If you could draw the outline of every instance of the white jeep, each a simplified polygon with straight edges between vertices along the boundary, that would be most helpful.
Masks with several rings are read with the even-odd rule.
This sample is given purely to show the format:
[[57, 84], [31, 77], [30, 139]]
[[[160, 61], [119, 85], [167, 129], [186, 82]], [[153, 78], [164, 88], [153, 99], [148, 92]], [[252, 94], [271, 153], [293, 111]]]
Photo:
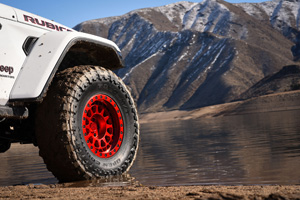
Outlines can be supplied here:
[[62, 182], [89, 179], [105, 176], [121, 174], [128, 171], [135, 159], [139, 141], [139, 127], [137, 111], [133, 100], [126, 86], [112, 71], [123, 67], [119, 48], [113, 42], [103, 38], [78, 32], [62, 25], [24, 11], [0, 4], [0, 151], [5, 153], [10, 147], [11, 143], [32, 143], [38, 146], [48, 169]]

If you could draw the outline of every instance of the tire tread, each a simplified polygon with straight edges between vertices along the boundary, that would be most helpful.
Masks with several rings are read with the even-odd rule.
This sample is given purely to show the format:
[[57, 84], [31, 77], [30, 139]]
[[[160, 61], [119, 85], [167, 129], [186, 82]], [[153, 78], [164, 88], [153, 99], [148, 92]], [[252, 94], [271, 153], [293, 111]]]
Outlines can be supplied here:
[[[110, 174], [121, 174], [127, 172], [135, 160], [139, 141], [139, 125], [137, 112], [131, 96], [121, 79], [112, 72], [102, 67], [90, 66], [77, 66], [60, 72], [55, 76], [46, 96], [37, 111], [36, 128], [36, 135], [38, 143], [40, 156], [43, 158], [48, 170], [52, 172], [57, 179], [62, 182], [90, 179], [97, 177], [106, 176]], [[91, 84], [98, 80], [103, 80], [108, 81], [120, 88], [125, 95], [128, 102], [131, 106], [131, 110], [134, 120], [134, 143], [133, 148], [122, 166], [114, 170], [103, 170], [97, 169], [90, 172], [89, 168], [93, 168], [90, 159], [84, 159], [90, 154], [86, 154], [82, 151], [88, 151], [88, 149], [79, 149], [77, 144], [81, 142], [73, 136], [72, 131], [77, 127], [73, 126], [75, 122], [74, 118], [80, 97], [83, 91]], [[77, 156], [78, 153], [82, 156]]]

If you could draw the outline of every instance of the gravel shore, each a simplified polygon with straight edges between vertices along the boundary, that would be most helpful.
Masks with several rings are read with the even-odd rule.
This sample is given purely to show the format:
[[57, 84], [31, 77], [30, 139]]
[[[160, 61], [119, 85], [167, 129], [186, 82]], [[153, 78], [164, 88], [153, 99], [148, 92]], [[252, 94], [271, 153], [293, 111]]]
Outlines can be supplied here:
[[26, 186], [18, 186], [0, 187], [0, 199], [77, 199], [135, 199], [212, 199], [257, 199], [300, 199], [300, 186], [224, 186], [189, 186], [167, 187], [153, 187], [139, 186], [117, 187], [95, 187], [69, 188], [59, 185], [30, 185]]

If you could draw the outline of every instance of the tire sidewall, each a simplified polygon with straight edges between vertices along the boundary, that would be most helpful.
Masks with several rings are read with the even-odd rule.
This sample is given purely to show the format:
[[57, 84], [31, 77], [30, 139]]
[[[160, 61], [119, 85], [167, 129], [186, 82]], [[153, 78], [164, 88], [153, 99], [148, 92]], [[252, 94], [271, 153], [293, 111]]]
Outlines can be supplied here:
[[[86, 170], [95, 175], [95, 169], [98, 175], [100, 169], [102, 173], [107, 174], [108, 172], [117, 171], [119, 172], [122, 166], [126, 161], [131, 154], [131, 150], [134, 144], [134, 136], [135, 130], [134, 123], [135, 123], [133, 114], [131, 111], [132, 104], [128, 98], [127, 91], [122, 88], [123, 87], [121, 83], [115, 85], [112, 81], [106, 80], [97, 80], [88, 85], [82, 92], [82, 94], [77, 106], [76, 105], [77, 109], [75, 117], [75, 131], [74, 133], [75, 139], [80, 141], [76, 143], [76, 149], [81, 149], [81, 151], [77, 151], [77, 155], [81, 163], [81, 164], [85, 166]], [[120, 109], [123, 120], [124, 126], [124, 135], [122, 143], [119, 150], [112, 157], [106, 158], [101, 158], [95, 155], [89, 148], [87, 144], [83, 135], [82, 125], [82, 121], [83, 113], [85, 107], [90, 98], [99, 94], [106, 95], [113, 99]]]

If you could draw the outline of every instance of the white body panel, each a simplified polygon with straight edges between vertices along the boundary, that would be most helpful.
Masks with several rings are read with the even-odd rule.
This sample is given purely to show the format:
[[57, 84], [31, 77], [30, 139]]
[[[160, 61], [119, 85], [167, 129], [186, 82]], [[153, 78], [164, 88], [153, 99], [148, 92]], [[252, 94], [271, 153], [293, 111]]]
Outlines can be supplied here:
[[[7, 47], [15, 44], [11, 44], [11, 42], [12, 38], [6, 38], [6, 36], [10, 33], [9, 29], [6, 29], [6, 24], [10, 23], [13, 24], [16, 20], [16, 14], [12, 8], [8, 8], [1, 6], [0, 7], [0, 14], [1, 12], [0, 21], [1, 26], [0, 43], [0, 84], [1, 82], [0, 89], [0, 105], [5, 105], [9, 97], [9, 92], [11, 89], [14, 83], [15, 77], [14, 77], [17, 73], [18, 69], [14, 69], [14, 72], [5, 72], [5, 67], [9, 67], [17, 65], [18, 65], [19, 67], [22, 62], [22, 56], [24, 61], [24, 59], [25, 55], [18, 55], [20, 56], [20, 60], [19, 61], [11, 59], [14, 55], [16, 55], [13, 49], [14, 48], [7, 48]], [[2, 71], [1, 70], [1, 66], [3, 66], [4, 67]]]
[[[120, 51], [116, 44], [109, 40], [99, 37], [77, 32], [62, 25], [38, 16], [1, 4], [0, 5], [0, 105], [6, 105], [9, 99], [33, 99], [40, 96], [53, 70], [66, 47], [70, 42], [78, 38], [88, 39], [104, 45], [114, 49]], [[27, 37], [36, 37], [38, 39], [33, 48], [27, 57], [22, 48]]]
[[65, 49], [71, 41], [81, 38], [85, 38], [96, 41], [103, 44], [103, 45], [112, 47], [119, 50], [116, 44], [106, 39], [79, 32], [48, 32], [43, 35], [39, 38], [30, 54], [27, 58], [22, 67], [18, 78], [11, 93], [10, 98], [13, 99], [27, 99], [36, 98], [40, 95], [48, 80], [48, 79], [61, 55], [62, 55]]
[[46, 32], [39, 29], [32, 30], [27, 28], [27, 25], [24, 25], [15, 21], [7, 20], [0, 17], [0, 23], [2, 27], [0, 31], [0, 105], [5, 105], [9, 98], [10, 92], [18, 75], [18, 74], [23, 63], [26, 58], [25, 52], [21, 49], [24, 42], [29, 35], [38, 37], [44, 32]]
[[3, 18], [15, 21], [17, 21], [17, 19], [15, 11], [12, 7], [6, 6], [2, 4], [0, 4], [0, 14], [1, 12], [0, 18]]

